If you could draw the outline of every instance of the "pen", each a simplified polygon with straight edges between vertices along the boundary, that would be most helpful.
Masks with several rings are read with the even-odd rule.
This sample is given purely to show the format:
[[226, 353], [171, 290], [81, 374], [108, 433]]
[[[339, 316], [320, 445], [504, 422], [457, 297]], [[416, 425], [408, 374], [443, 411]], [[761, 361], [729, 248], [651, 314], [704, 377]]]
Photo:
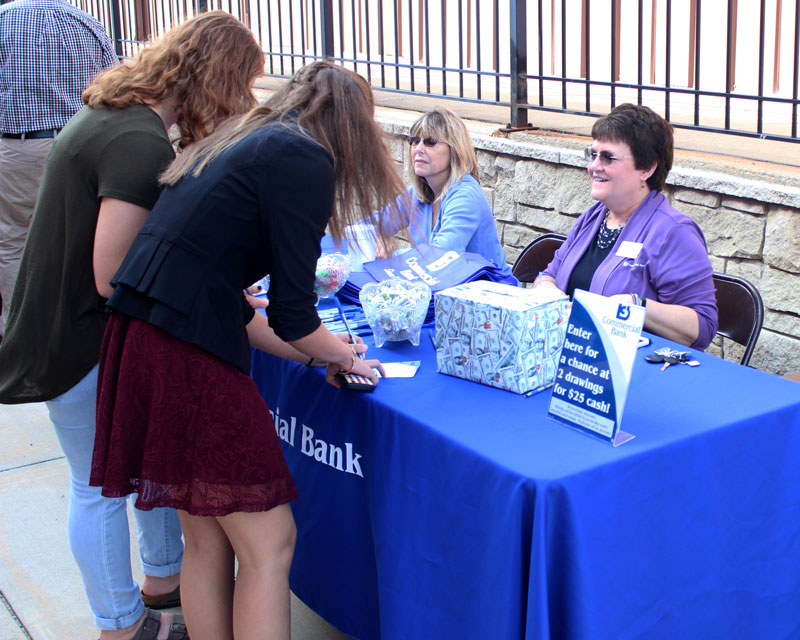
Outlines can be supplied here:
[[[339, 314], [350, 339], [351, 344], [356, 345], [356, 338], [347, 320], [341, 305], [341, 303], [338, 298], [334, 297], [335, 303], [339, 311]], [[365, 354], [359, 353], [359, 357], [363, 359]]]

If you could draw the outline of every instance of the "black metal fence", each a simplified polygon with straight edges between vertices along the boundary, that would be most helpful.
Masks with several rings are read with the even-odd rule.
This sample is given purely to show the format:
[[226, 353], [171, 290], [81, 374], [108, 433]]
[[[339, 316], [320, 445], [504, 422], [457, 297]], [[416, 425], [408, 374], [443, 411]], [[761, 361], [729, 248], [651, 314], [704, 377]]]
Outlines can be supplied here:
[[373, 87], [387, 91], [421, 94], [509, 107], [511, 127], [526, 126], [532, 109], [596, 116], [607, 112], [617, 103], [634, 102], [650, 106], [678, 127], [797, 142], [800, 86], [800, 0], [747, 0], [508, 0], [309, 0], [72, 0], [76, 5], [98, 17], [113, 36], [120, 56], [132, 56], [147, 40], [200, 11], [219, 8], [237, 16], [252, 29], [265, 50], [267, 75], [287, 76], [307, 62], [323, 57], [333, 59], [365, 76]]

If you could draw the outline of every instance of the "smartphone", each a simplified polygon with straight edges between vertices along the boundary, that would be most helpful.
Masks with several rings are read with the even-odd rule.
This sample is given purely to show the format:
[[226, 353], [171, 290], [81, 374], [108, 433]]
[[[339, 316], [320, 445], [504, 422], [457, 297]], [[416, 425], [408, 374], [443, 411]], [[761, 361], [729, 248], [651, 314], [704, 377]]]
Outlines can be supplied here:
[[370, 379], [357, 374], [347, 373], [339, 373], [337, 376], [342, 384], [341, 388], [359, 391], [371, 392], [375, 390], [375, 386]]

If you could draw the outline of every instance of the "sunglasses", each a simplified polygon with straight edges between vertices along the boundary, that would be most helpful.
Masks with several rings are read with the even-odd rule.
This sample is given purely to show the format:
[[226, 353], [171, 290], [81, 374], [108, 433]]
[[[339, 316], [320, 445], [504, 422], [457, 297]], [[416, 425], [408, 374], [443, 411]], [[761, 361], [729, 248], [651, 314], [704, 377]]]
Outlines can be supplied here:
[[410, 147], [415, 147], [421, 142], [426, 147], [434, 147], [441, 141], [435, 138], [431, 137], [422, 138], [419, 136], [409, 136], [407, 140]]
[[616, 161], [620, 161], [626, 158], [631, 158], [634, 156], [627, 155], [619, 157], [614, 155], [608, 151], [604, 150], [599, 152], [588, 146], [584, 151], [584, 157], [588, 162], [592, 162], [599, 158], [602, 165], [604, 166], [608, 166], [612, 164]]

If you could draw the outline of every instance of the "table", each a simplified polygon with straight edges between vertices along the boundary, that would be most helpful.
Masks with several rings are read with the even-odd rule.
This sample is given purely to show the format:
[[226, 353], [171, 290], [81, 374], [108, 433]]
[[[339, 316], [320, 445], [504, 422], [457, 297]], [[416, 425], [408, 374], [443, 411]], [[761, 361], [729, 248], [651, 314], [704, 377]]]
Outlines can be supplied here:
[[676, 364], [665, 371], [644, 361], [644, 355], [670, 342], [657, 338], [637, 355], [622, 427], [637, 437], [618, 449], [546, 419], [550, 390], [528, 398], [436, 373], [434, 349], [425, 335], [420, 347], [390, 342], [368, 354], [386, 361], [422, 360], [415, 379], [384, 379], [374, 393], [339, 391], [323, 383], [323, 372], [255, 353], [252, 373], [275, 417], [288, 463], [301, 495], [293, 505], [299, 533], [290, 581], [298, 597], [343, 632], [363, 640], [572, 638], [576, 639], [675, 638], [770, 639], [800, 637], [800, 384], [699, 353], [700, 368]]

